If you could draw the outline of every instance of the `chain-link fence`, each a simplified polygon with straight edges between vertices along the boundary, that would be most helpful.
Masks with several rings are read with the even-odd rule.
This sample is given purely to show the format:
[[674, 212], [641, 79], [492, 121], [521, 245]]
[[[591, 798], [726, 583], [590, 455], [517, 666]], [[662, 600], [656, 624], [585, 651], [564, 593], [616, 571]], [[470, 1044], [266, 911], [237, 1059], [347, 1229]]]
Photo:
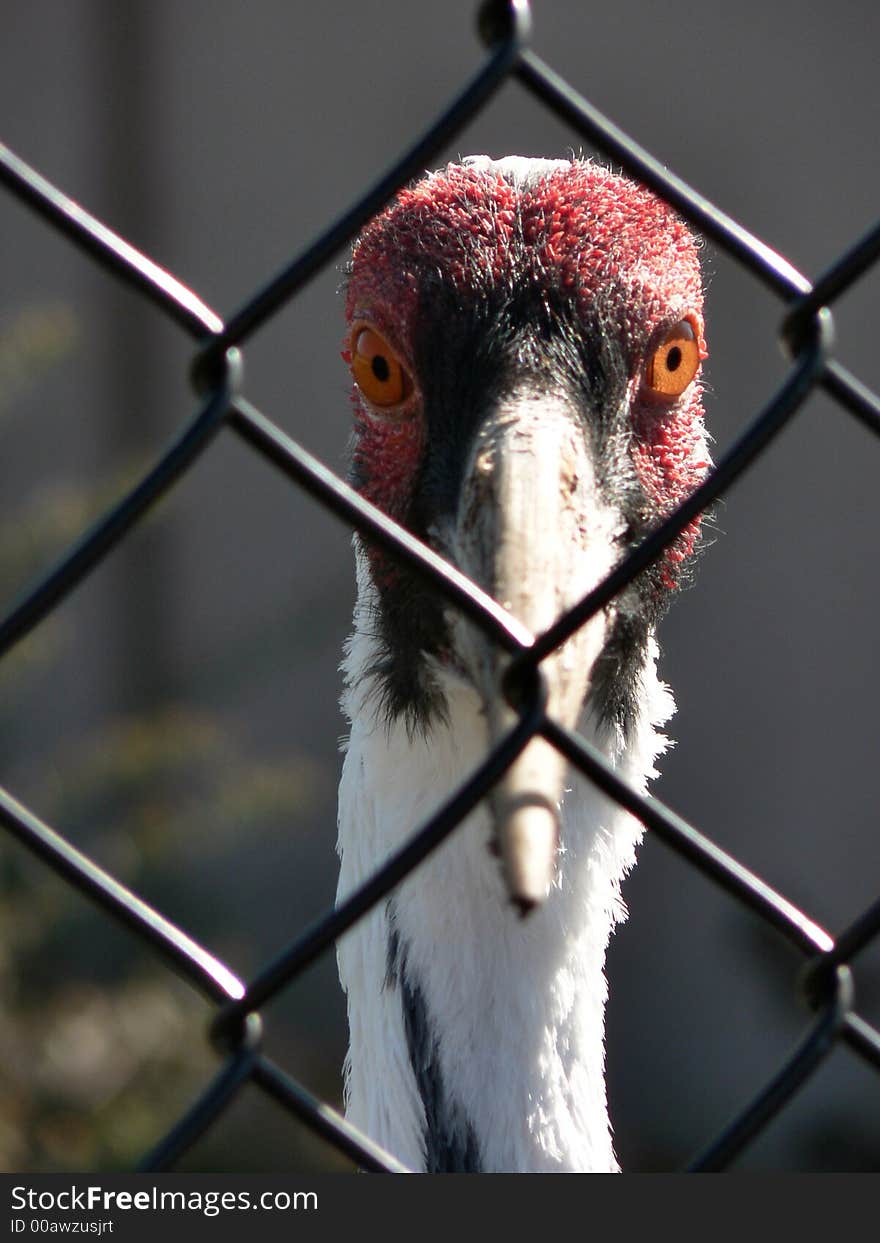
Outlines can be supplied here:
[[[225, 322], [189, 290], [91, 217], [5, 148], [1, 148], [3, 185], [95, 261], [156, 305], [196, 342], [192, 374], [201, 406], [156, 462], [19, 602], [0, 623], [0, 653], [5, 653], [39, 624], [221, 436], [233, 433], [262, 459], [351, 526], [431, 580], [433, 586], [512, 656], [507, 690], [520, 706], [520, 722], [506, 741], [485, 759], [466, 786], [357, 893], [313, 926], [246, 984], [173, 922], [151, 908], [5, 792], [0, 792], [0, 818], [9, 832], [78, 890], [130, 928], [218, 1008], [210, 1035], [223, 1064], [196, 1104], [144, 1159], [144, 1169], [170, 1169], [245, 1089], [255, 1085], [367, 1170], [398, 1170], [396, 1162], [309, 1092], [262, 1051], [260, 1009], [294, 981], [349, 928], [462, 822], [534, 734], [542, 734], [593, 782], [638, 817], [671, 850], [786, 937], [804, 957], [802, 992], [814, 1015], [799, 1047], [760, 1094], [693, 1165], [702, 1170], [726, 1166], [792, 1096], [834, 1048], [843, 1043], [874, 1067], [880, 1067], [880, 1034], [854, 1009], [852, 973], [858, 955], [880, 931], [880, 901], [834, 937], [661, 803], [631, 793], [597, 751], [543, 713], [539, 664], [663, 552], [680, 531], [750, 466], [819, 387], [873, 432], [880, 431], [880, 399], [833, 357], [830, 307], [880, 257], [880, 228], [876, 228], [812, 284], [758, 239], [667, 171], [583, 99], [529, 48], [526, 4], [485, 4], [479, 26], [488, 50], [485, 63], [432, 127], [345, 215]], [[504, 611], [396, 524], [369, 504], [259, 411], [243, 392], [239, 349], [326, 264], [335, 259], [364, 223], [407, 181], [431, 165], [437, 154], [508, 79], [516, 79], [585, 141], [662, 197], [704, 235], [780, 298], [785, 307], [780, 334], [791, 360], [789, 375], [697, 491], [600, 585], [530, 646], [523, 648]]]

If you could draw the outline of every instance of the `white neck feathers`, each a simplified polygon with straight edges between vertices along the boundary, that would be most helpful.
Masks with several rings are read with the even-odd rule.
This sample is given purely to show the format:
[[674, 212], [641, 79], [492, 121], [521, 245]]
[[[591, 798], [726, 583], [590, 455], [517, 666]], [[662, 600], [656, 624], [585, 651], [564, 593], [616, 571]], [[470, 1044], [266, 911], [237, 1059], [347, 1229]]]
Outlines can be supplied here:
[[[606, 1105], [604, 1063], [605, 952], [610, 932], [626, 916], [619, 885], [634, 863], [641, 826], [574, 773], [563, 804], [558, 879], [547, 903], [522, 921], [506, 899], [496, 859], [489, 853], [489, 819], [480, 806], [427, 861], [339, 943], [339, 974], [348, 999], [350, 1049], [346, 1067], [346, 1109], [352, 1121], [416, 1171], [459, 1159], [464, 1151], [485, 1171], [608, 1171], [616, 1169]], [[347, 683], [342, 705], [352, 723], [339, 796], [340, 899], [352, 891], [407, 839], [469, 775], [487, 752], [486, 732], [476, 695], [464, 683], [439, 673], [449, 703], [449, 726], [437, 725], [428, 737], [410, 737], [403, 723], [387, 727], [375, 718], [366, 675], [376, 656], [374, 600], [362, 553], [358, 556], [359, 595], [354, 629], [343, 666]], [[643, 789], [668, 741], [657, 729], [673, 714], [673, 698], [656, 676], [656, 645], [652, 637], [641, 681], [638, 718], [627, 743], [581, 725], [634, 788]]]

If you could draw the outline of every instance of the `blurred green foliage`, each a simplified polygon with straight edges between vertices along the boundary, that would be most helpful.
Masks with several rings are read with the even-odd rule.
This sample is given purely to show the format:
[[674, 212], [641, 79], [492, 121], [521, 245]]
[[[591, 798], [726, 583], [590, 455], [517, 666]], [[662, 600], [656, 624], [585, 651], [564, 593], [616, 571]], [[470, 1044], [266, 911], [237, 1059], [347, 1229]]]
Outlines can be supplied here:
[[[215, 1071], [217, 1064], [204, 1036], [211, 1009], [132, 936], [115, 925], [16, 843], [0, 841], [0, 1169], [7, 1171], [130, 1169], [149, 1151]], [[136, 716], [116, 716], [66, 742], [39, 781], [38, 814], [139, 895], [182, 923], [192, 909], [198, 926], [186, 928], [221, 956], [232, 948], [247, 960], [254, 950], [227, 926], [223, 902], [215, 900], [211, 880], [237, 874], [243, 846], [252, 851], [307, 815], [322, 778], [303, 756], [271, 760], [247, 754], [233, 726], [188, 700], [183, 687], [177, 700], [160, 699]], [[84, 489], [61, 475], [39, 485], [16, 510], [0, 516], [0, 599], [7, 602], [64, 550], [134, 477], [143, 463], [130, 463]], [[78, 345], [75, 319], [63, 306], [24, 310], [0, 335], [0, 442], [15, 433], [9, 410]], [[0, 666], [0, 750], [6, 774], [15, 765], [17, 716], [35, 713], [33, 686], [75, 655], [69, 616], [48, 618]], [[211, 1147], [212, 1168], [259, 1168], [266, 1155], [223, 1150]], [[148, 521], [164, 523], [168, 512], [162, 508]]]

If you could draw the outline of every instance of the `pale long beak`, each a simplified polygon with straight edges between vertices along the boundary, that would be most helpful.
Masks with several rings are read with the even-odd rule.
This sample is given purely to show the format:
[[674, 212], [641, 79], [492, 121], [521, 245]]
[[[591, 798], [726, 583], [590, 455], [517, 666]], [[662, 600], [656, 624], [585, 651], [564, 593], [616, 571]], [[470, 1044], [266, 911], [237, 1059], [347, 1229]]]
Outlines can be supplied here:
[[[563, 394], [545, 394], [528, 388], [502, 399], [482, 427], [468, 464], [457, 516], [453, 550], [458, 566], [537, 636], [605, 576], [614, 563], [618, 521], [600, 499], [583, 420]], [[497, 847], [510, 897], [524, 914], [547, 897], [554, 878], [567, 765], [559, 752], [538, 737], [528, 744], [490, 796]], [[541, 665], [548, 685], [548, 713], [567, 727], [576, 726], [590, 689], [593, 668], [605, 642], [609, 619], [601, 611]], [[502, 737], [516, 721], [516, 711], [507, 704], [500, 685], [509, 658], [469, 623], [459, 621], [456, 645], [485, 706], [490, 744]]]

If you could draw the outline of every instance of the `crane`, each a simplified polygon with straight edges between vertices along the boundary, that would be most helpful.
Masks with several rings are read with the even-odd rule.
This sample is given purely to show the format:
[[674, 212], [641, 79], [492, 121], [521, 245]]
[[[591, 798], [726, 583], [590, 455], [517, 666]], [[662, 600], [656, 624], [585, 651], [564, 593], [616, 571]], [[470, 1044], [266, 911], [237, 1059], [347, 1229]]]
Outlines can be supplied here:
[[[354, 246], [347, 285], [345, 356], [353, 376], [352, 478], [360, 492], [442, 554], [537, 635], [603, 579], [616, 562], [701, 481], [709, 466], [699, 381], [705, 346], [697, 240], [671, 210], [643, 188], [591, 161], [474, 156], [419, 179], [367, 225]], [[498, 786], [439, 849], [339, 943], [337, 954], [351, 1032], [344, 1081], [348, 1117], [414, 1170], [432, 1172], [616, 1171], [605, 1089], [605, 953], [612, 930], [625, 916], [620, 883], [633, 864], [642, 826], [567, 767], [549, 743], [532, 739]], [[500, 688], [505, 659], [480, 632], [383, 551], [356, 536], [357, 602], [344, 660], [343, 708], [351, 723], [339, 794], [340, 899], [351, 892], [463, 782], [513, 719]], [[644, 790], [668, 741], [661, 730], [675, 706], [657, 671], [656, 625], [699, 541], [699, 520], [684, 529], [667, 553], [544, 663], [551, 715], [591, 739], [635, 788]]]

